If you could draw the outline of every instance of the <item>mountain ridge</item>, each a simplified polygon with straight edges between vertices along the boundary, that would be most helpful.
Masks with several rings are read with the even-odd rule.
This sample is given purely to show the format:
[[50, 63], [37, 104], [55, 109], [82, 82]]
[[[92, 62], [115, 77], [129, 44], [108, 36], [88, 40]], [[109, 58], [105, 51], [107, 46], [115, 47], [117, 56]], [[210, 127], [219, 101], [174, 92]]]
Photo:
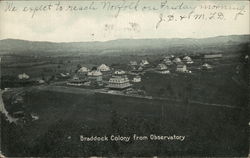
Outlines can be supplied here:
[[93, 54], [97, 55], [110, 54], [139, 54], [150, 54], [150, 51], [154, 52], [158, 51], [162, 52], [167, 51], [174, 53], [178, 52], [178, 50], [187, 50], [188, 52], [197, 51], [208, 50], [211, 48], [216, 49], [222, 47], [231, 46], [235, 46], [246, 43], [250, 43], [250, 35], [231, 35], [227, 36], [222, 36], [203, 38], [168, 38], [146, 39], [121, 39], [106, 41], [99, 41], [77, 42], [61, 42], [39, 41], [31, 41], [19, 39], [6, 39], [0, 40], [0, 54], [8, 54], [31, 55], [70, 55]]
[[133, 39], [127, 38], [116, 39], [104, 41], [85, 41], [69, 42], [61, 42], [45, 41], [35, 41], [22, 39], [12, 38], [0, 39], [0, 41], [11, 40], [15, 40], [31, 42], [37, 42], [54, 43], [60, 44], [71, 43], [89, 43], [98, 42], [102, 43], [114, 41], [132, 40], [177, 40], [175, 39], [182, 40], [186, 40], [191, 39], [200, 40], [205, 39], [218, 38], [233, 37], [248, 36], [250, 39], [250, 34], [243, 34], [241, 35], [222, 35], [210, 37], [200, 38], [189, 38], [191, 37], [183, 38], [140, 38], [136, 39], [138, 38]]

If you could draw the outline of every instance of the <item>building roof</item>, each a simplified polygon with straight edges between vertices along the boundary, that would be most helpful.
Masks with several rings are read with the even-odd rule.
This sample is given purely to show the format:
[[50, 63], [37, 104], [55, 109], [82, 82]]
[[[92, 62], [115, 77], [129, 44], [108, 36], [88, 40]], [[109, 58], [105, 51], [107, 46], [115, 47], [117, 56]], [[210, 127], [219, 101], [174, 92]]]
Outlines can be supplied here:
[[72, 79], [74, 80], [78, 80], [80, 78], [76, 75], [74, 75]]
[[122, 76], [113, 76], [109, 79], [109, 83], [115, 83], [120, 84], [125, 83], [129, 83], [129, 80], [126, 75]]
[[126, 73], [126, 72], [122, 70], [118, 70], [113, 73], [117, 75], [122, 75]]
[[45, 83], [45, 81], [41, 79], [37, 81], [39, 82], [37, 83], [43, 84], [41, 83]]
[[167, 68], [167, 66], [166, 65], [161, 63], [162, 64], [158, 64], [157, 68], [161, 70], [166, 70]]
[[137, 75], [137, 76], [134, 77], [132, 81], [135, 82], [140, 82], [141, 81], [141, 77]]
[[77, 71], [80, 72], [88, 72], [90, 70], [86, 67], [82, 67]]
[[206, 63], [205, 63], [201, 66], [207, 68], [212, 68], [212, 66]]
[[187, 56], [186, 55], [183, 59], [183, 60], [188, 61], [192, 61], [191, 57]]
[[68, 73], [65, 73], [64, 75], [64, 73], [60, 73], [60, 76], [63, 77], [67, 77], [71, 74]]
[[88, 76], [101, 76], [103, 74], [101, 72], [97, 70], [93, 70], [93, 71], [88, 72]]
[[163, 58], [165, 59], [170, 59], [171, 57], [172, 56], [168, 55]]
[[137, 65], [137, 62], [136, 61], [130, 61], [130, 65], [135, 65], [133, 66]]
[[143, 59], [142, 61], [141, 59], [141, 64], [146, 65], [150, 63], [148, 61]]
[[138, 70], [143, 70], [143, 67], [139, 66], [141, 67], [138, 67]]
[[184, 64], [179, 64], [178, 63], [177, 68], [182, 68], [187, 66]]
[[101, 64], [97, 69], [101, 71], [109, 71], [110, 69], [110, 67], [104, 64]]
[[221, 58], [222, 56], [222, 54], [218, 53], [214, 54], [206, 54], [205, 53], [204, 58], [210, 59], [208, 58]]
[[170, 65], [172, 64], [172, 61], [169, 59], [164, 59], [165, 64]]
[[29, 79], [29, 75], [25, 74], [27, 73], [21, 73], [23, 74], [19, 74], [18, 77], [20, 79]]
[[178, 57], [177, 57], [172, 61], [175, 62], [181, 62], [181, 59]]
[[120, 76], [114, 75], [110, 78], [115, 79], [122, 79], [127, 78], [127, 75], [122, 75]]
[[168, 58], [166, 58], [162, 61], [166, 62], [170, 62], [169, 61], [171, 62], [172, 61]]

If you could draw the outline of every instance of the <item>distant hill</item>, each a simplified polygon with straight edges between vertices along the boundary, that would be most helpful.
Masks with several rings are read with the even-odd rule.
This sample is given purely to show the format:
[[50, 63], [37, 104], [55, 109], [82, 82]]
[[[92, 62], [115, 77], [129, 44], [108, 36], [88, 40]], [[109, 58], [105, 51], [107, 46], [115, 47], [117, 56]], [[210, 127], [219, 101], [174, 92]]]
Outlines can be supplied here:
[[172, 54], [182, 52], [188, 53], [192, 53], [225, 52], [225, 50], [239, 49], [236, 47], [242, 44], [249, 45], [250, 41], [250, 35], [231, 35], [229, 36], [221, 36], [208, 38], [198, 39], [187, 38], [157, 39], [122, 39], [114, 40], [103, 42], [81, 42], [59, 43], [50, 42], [30, 41], [15, 39], [8, 39], [0, 40], [0, 55], [6, 54], [27, 55], [50, 56], [56, 56], [79, 55], [83, 54], [108, 55], [118, 55], [123, 54], [128, 55], [137, 54], [146, 55], [160, 53], [170, 53]]

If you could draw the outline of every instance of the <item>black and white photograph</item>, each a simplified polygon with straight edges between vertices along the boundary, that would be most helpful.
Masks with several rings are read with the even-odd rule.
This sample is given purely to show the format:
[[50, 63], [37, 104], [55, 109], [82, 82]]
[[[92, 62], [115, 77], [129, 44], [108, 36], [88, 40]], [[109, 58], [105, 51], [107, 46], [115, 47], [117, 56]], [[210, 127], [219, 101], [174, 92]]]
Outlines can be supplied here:
[[220, 1], [186, 0], [67, 0], [0, 0], [0, 86], [0, 158], [11, 157], [192, 157], [249, 157], [249, 126], [250, 77], [249, 48], [250, 44], [249, 1], [224, 0]]

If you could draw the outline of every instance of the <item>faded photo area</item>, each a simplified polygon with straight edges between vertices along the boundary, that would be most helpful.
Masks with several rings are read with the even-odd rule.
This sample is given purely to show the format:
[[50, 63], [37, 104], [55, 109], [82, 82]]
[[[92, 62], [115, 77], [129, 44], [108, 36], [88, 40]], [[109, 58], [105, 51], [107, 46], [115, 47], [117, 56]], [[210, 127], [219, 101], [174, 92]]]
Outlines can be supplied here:
[[0, 1], [0, 72], [1, 78], [0, 105], [1, 113], [0, 157], [87, 157], [91, 156], [106, 157], [164, 157], [168, 156], [181, 157], [247, 157], [249, 153], [249, 138], [248, 134], [249, 122], [248, 112], [249, 98], [249, 47], [250, 43], [249, 18], [249, 1], [193, 1], [141, 0], [107, 1], [103, 0], [83, 1], [6, 1]]

